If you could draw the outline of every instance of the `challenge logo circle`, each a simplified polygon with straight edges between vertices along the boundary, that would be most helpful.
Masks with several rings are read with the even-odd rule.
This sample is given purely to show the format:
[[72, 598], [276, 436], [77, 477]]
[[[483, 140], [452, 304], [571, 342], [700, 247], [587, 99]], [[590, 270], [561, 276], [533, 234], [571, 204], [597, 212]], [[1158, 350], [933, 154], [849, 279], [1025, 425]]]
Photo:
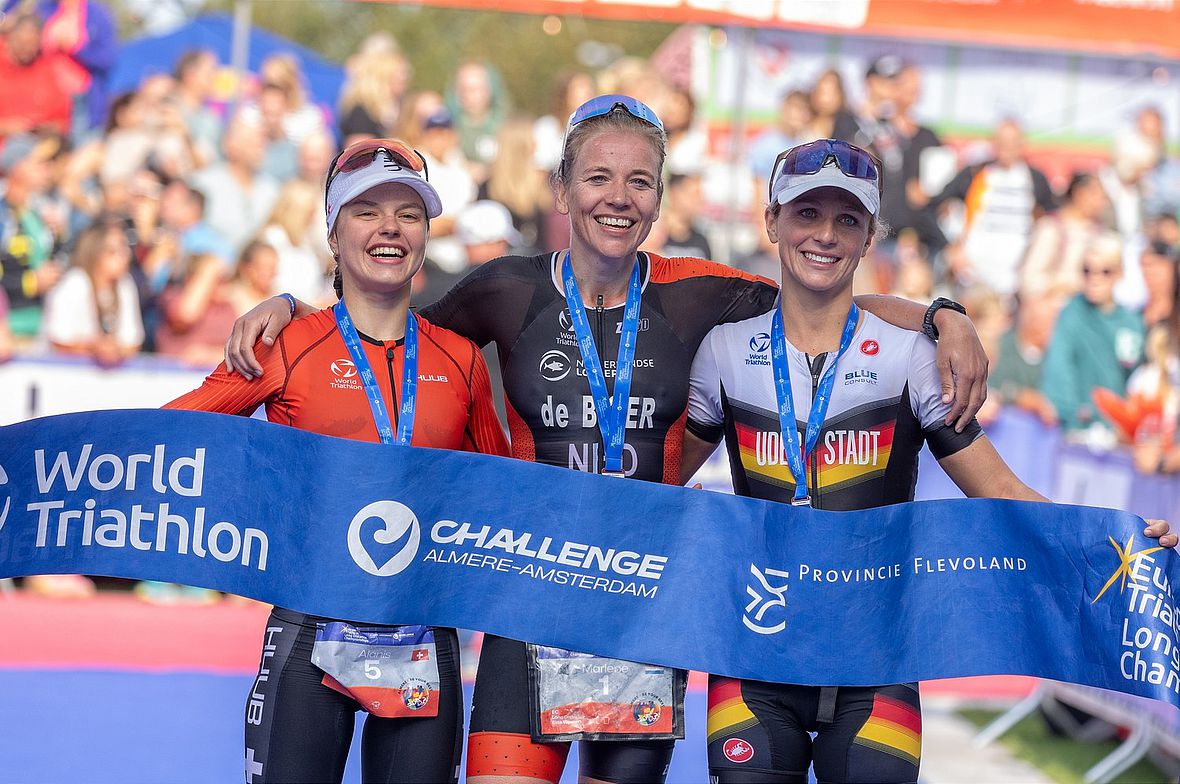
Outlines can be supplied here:
[[422, 709], [428, 704], [430, 696], [429, 685], [423, 680], [419, 678], [409, 678], [402, 683], [400, 691], [402, 700], [408, 709], [416, 711]]
[[[420, 525], [414, 513], [406, 506], [395, 501], [384, 500], [370, 503], [359, 511], [350, 522], [348, 533], [348, 549], [353, 560], [364, 571], [375, 576], [384, 577], [396, 575], [408, 567], [416, 555], [420, 542]], [[386, 559], [382, 553], [383, 564], [379, 565], [370, 550], [370, 544], [362, 540], [362, 528], [365, 522], [375, 517], [385, 524], [372, 535], [372, 546], [392, 545], [405, 536], [405, 541], [400, 550]]]
[[571, 362], [565, 353], [559, 350], [551, 350], [543, 355], [539, 365], [539, 372], [544, 379], [550, 382], [556, 382], [565, 378], [571, 370]]
[[663, 704], [656, 695], [649, 693], [643, 693], [632, 703], [633, 711], [633, 716], [636, 722], [642, 726], [649, 727], [658, 722], [661, 716]]
[[[2, 508], [0, 508], [0, 530], [2, 530], [10, 509], [11, 497], [5, 494]], [[8, 477], [3, 467], [4, 466], [0, 466], [0, 489], [8, 484]]]
[[726, 758], [735, 763], [744, 763], [749, 761], [754, 755], [754, 751], [751, 745], [741, 738], [731, 738], [724, 743], [723, 752]]
[[352, 378], [357, 375], [357, 371], [353, 362], [349, 359], [339, 359], [331, 362], [330, 369], [333, 375], [338, 378]]
[[752, 352], [759, 353], [764, 353], [770, 348], [770, 335], [764, 332], [758, 333], [751, 337], [749, 343], [749, 347]]
[[865, 339], [860, 346], [860, 351], [864, 354], [870, 356], [877, 355], [880, 349], [880, 345], [877, 341], [870, 339]]

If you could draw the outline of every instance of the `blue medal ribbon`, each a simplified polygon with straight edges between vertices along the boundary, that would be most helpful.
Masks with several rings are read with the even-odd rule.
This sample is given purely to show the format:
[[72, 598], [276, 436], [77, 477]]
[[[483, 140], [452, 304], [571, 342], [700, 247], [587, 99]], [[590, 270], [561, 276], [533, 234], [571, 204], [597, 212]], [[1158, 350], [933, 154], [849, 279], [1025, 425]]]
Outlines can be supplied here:
[[410, 445], [414, 423], [416, 404], [418, 346], [416, 316], [408, 310], [405, 329], [402, 392], [402, 402], [400, 407], [397, 436], [395, 441], [389, 415], [369, 362], [360, 344], [360, 340], [344, 302], [340, 300], [333, 308], [339, 332], [348, 350], [366, 393], [381, 442], [385, 444]]
[[805, 465], [815, 446], [830, 402], [837, 364], [852, 343], [859, 317], [859, 308], [853, 302], [844, 326], [837, 355], [821, 379], [813, 399], [805, 435], [804, 452], [800, 450], [786, 348], [781, 308], [776, 306], [773, 317], [771, 333], [773, 369], [782, 443], [796, 486], [792, 504], [811, 506]]
[[604, 473], [621, 475], [626, 420], [637, 339], [641, 293], [641, 284], [638, 257], [632, 271], [621, 329], [621, 335], [616, 364], [616, 373], [613, 397], [607, 390], [604, 373], [572, 267], [568, 250], [563, 261], [562, 273], [564, 292], [593, 400], [604, 445], [605, 461]]

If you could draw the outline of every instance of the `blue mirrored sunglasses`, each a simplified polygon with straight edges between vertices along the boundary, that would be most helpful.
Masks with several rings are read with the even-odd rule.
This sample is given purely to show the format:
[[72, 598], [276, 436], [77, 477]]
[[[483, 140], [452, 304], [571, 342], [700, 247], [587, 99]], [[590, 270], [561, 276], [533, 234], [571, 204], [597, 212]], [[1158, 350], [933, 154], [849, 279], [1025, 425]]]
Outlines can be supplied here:
[[606, 115], [620, 107], [633, 116], [663, 131], [662, 123], [656, 114], [649, 106], [629, 96], [618, 94], [608, 94], [595, 97], [581, 105], [571, 114], [567, 126], [567, 130], [589, 119]]
[[846, 176], [874, 181], [880, 191], [881, 187], [878, 164], [872, 154], [861, 148], [840, 140], [823, 139], [793, 147], [779, 154], [775, 162], [770, 180], [770, 189], [773, 194], [775, 180], [784, 175], [808, 175], [818, 173], [830, 160], [834, 160], [839, 168]]

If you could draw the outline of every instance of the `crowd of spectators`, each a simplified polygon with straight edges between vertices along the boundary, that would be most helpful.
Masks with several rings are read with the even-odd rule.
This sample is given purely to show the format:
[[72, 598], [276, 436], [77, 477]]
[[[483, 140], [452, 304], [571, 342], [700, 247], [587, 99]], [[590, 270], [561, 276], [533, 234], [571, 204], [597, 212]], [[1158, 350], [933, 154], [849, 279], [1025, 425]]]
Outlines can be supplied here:
[[[992, 360], [991, 395], [981, 419], [995, 418], [1002, 405], [1015, 406], [1064, 431], [1067, 438], [1105, 449], [1119, 443], [1132, 446], [1141, 471], [1180, 472], [1180, 449], [1173, 445], [1180, 395], [1180, 311], [1176, 305], [1180, 251], [1180, 159], [1169, 153], [1161, 111], [1146, 105], [1113, 132], [1106, 163], [1076, 170], [1056, 187], [1032, 160], [1019, 118], [1004, 118], [983, 143], [950, 145], [913, 115], [921, 90], [920, 68], [888, 53], [870, 62], [857, 104], [848, 101], [838, 72], [824, 72], [810, 88], [796, 87], [783, 94], [777, 121], [750, 145], [756, 187], [763, 190], [775, 149], [828, 134], [868, 148], [881, 160], [886, 178], [881, 210], [892, 231], [860, 271], [859, 288], [922, 300], [942, 293], [965, 302]], [[760, 273], [774, 253], [762, 247], [745, 261]]]
[[[669, 255], [713, 256], [721, 221], [701, 183], [712, 153], [690, 89], [643, 60], [627, 57], [596, 73], [574, 71], [554, 76], [549, 113], [538, 118], [519, 112], [495, 69], [480, 61], [460, 61], [442, 93], [419, 88], [411, 65], [389, 33], [374, 33], [345, 64], [346, 81], [334, 105], [317, 104], [308, 94], [297, 56], [271, 55], [230, 101], [214, 89], [221, 63], [210, 50], [179, 51], [168, 75], [150, 75], [132, 92], [108, 96], [104, 83], [118, 48], [109, 10], [95, 0], [8, 0], [0, 37], [0, 359], [24, 352], [62, 352], [112, 366], [140, 352], [154, 352], [195, 367], [211, 367], [233, 318], [280, 290], [324, 306], [333, 302], [331, 256], [324, 238], [323, 181], [331, 157], [342, 144], [373, 136], [398, 135], [423, 153], [446, 212], [432, 223], [428, 266], [415, 282], [417, 302], [431, 300], [472, 267], [501, 252], [538, 252], [568, 243], [567, 223], [555, 214], [548, 182], [570, 110], [597, 92], [628, 92], [653, 106], [667, 125], [669, 148], [662, 214], [644, 248]], [[1180, 318], [1176, 313], [1180, 160], [1169, 154], [1162, 113], [1147, 105], [1113, 133], [1107, 162], [1053, 182], [1031, 159], [1019, 118], [1005, 118], [984, 139], [944, 141], [915, 114], [922, 93], [921, 68], [887, 52], [871, 61], [860, 84], [847, 86], [835, 68], [785, 90], [775, 117], [749, 136], [741, 166], [752, 174], [753, 208], [746, 210], [752, 247], [721, 243], [728, 262], [777, 279], [777, 257], [760, 225], [766, 178], [779, 150], [829, 135], [865, 146], [881, 159], [885, 183], [881, 212], [892, 230], [859, 272], [858, 288], [924, 300], [943, 293], [966, 302], [993, 360], [993, 391], [985, 418], [1012, 404], [1091, 443], [1133, 442], [1145, 470], [1180, 470], [1180, 452], [1169, 449], [1180, 399]]]

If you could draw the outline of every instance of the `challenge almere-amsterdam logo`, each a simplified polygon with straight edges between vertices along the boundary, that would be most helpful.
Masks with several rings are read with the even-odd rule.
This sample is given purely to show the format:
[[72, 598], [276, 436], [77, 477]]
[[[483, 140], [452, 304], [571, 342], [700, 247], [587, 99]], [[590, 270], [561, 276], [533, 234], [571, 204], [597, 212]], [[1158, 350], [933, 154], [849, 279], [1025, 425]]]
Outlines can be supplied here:
[[[1133, 534], [1122, 546], [1112, 537], [1107, 538], [1117, 557], [1114, 570], [1090, 604], [1095, 604], [1110, 592], [1105, 601], [1117, 601], [1127, 609], [1119, 630], [1119, 646], [1124, 649], [1119, 657], [1119, 668], [1123, 679], [1161, 686], [1180, 695], [1180, 613], [1172, 586], [1163, 568], [1163, 558], [1153, 556], [1165, 548], [1151, 546], [1135, 551]], [[1117, 594], [1111, 589], [1118, 583]]]
[[[396, 575], [405, 570], [413, 561], [417, 553], [421, 538], [419, 521], [413, 512], [403, 504], [389, 500], [381, 500], [369, 504], [357, 512], [349, 526], [348, 535], [348, 549], [353, 560], [362, 570], [374, 576], [385, 577]], [[366, 537], [362, 535], [365, 523], [374, 519], [380, 520], [382, 526]], [[392, 546], [404, 539], [401, 546], [396, 548]], [[371, 547], [369, 541], [381, 547]]]
[[347, 548], [352, 559], [360, 569], [373, 576], [387, 578], [402, 574], [414, 564], [429, 562], [446, 567], [472, 568], [574, 588], [654, 600], [669, 559], [665, 556], [614, 546], [565, 540], [487, 523], [441, 519], [425, 526], [415, 512], [406, 505], [396, 500], [377, 500], [362, 507], [352, 518], [347, 531]]

